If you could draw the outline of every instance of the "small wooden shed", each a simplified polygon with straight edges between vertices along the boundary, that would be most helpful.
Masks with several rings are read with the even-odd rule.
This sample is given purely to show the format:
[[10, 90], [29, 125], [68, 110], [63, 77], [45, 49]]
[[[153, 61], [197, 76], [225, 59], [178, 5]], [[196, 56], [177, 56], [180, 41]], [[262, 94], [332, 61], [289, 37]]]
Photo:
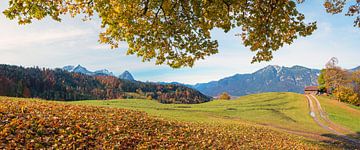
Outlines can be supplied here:
[[305, 86], [304, 93], [307, 94], [315, 94], [313, 95], [318, 94], [319, 91], [318, 86], [307, 86], [306, 88]]

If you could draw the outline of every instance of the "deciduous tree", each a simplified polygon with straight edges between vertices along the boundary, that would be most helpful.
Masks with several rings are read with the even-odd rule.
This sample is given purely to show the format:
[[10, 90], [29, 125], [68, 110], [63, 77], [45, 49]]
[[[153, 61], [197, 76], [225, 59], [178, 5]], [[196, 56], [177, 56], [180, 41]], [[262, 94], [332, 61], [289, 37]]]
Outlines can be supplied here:
[[334, 94], [336, 98], [340, 101], [345, 102], [356, 105], [360, 105], [359, 97], [357, 93], [355, 92], [353, 87], [349, 86], [340, 86], [340, 87], [334, 90]]
[[325, 69], [324, 69], [320, 71], [320, 74], [318, 78], [319, 90], [321, 92], [326, 92], [327, 91], [326, 88], [326, 84], [325, 80], [324, 75], [326, 71]]
[[330, 90], [337, 100], [355, 105], [360, 105], [360, 93], [359, 89], [360, 83], [360, 71], [356, 71], [352, 73], [348, 70], [342, 69], [343, 68], [337, 66], [338, 60], [338, 59], [334, 57], [326, 64], [326, 68], [322, 70], [320, 75], [318, 79], [320, 87], [324, 85], [325, 85], [326, 89]]
[[[155, 59], [157, 64], [167, 64], [174, 68], [189, 66], [193, 66], [196, 60], [203, 59], [207, 56], [218, 53], [218, 42], [212, 39], [210, 31], [215, 28], [219, 28], [227, 32], [233, 29], [241, 29], [238, 34], [241, 38], [245, 46], [250, 47], [250, 50], [256, 52], [252, 62], [270, 61], [273, 57], [272, 53], [286, 44], [291, 44], [297, 37], [311, 35], [316, 28], [316, 22], [306, 23], [304, 15], [297, 10], [296, 5], [305, 0], [9, 0], [9, 6], [3, 13], [10, 19], [14, 19], [18, 20], [19, 24], [26, 24], [30, 23], [35, 19], [40, 20], [49, 15], [54, 20], [61, 21], [61, 15], [70, 14], [72, 17], [80, 14], [85, 15], [84, 20], [91, 19], [95, 14], [101, 19], [101, 26], [104, 30], [100, 33], [99, 40], [102, 43], [110, 44], [112, 48], [117, 48], [120, 42], [125, 41], [128, 45], [128, 49], [127, 54], [132, 54], [142, 57], [142, 61], [149, 61]], [[345, 4], [345, 0], [325, 0], [324, 6], [328, 12], [333, 14], [340, 13], [343, 9]], [[355, 21], [355, 25], [360, 27], [359, 10], [360, 1], [358, 0], [350, 6], [347, 15], [352, 16], [358, 16]]]
[[354, 89], [356, 93], [360, 96], [360, 70], [358, 70], [352, 73], [352, 80], [354, 83], [355, 89]]
[[325, 85], [326, 89], [331, 90], [331, 91], [336, 89], [351, 82], [351, 81], [349, 78], [349, 72], [337, 66], [338, 60], [337, 58], [333, 57], [327, 62], [325, 66], [326, 66], [325, 70], [323, 72], [323, 77], [325, 81]]
[[219, 97], [219, 99], [224, 100], [230, 100], [231, 99], [230, 95], [226, 92], [223, 92]]

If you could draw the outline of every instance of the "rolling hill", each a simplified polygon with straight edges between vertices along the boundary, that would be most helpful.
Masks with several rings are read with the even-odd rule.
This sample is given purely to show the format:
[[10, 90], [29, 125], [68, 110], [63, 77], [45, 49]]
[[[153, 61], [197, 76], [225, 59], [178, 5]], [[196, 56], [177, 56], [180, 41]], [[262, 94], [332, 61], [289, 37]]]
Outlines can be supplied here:
[[[271, 93], [251, 94], [253, 95], [242, 96], [234, 100], [216, 100], [200, 104], [161, 104], [157, 102], [138, 99], [132, 100], [114, 100], [102, 101], [94, 100], [69, 102], [75, 104], [82, 104], [100, 106], [106, 106], [145, 111], [151, 115], [162, 117], [167, 119], [191, 122], [225, 123], [229, 121], [248, 121], [273, 127], [305, 132], [326, 133], [326, 131], [317, 126], [309, 114], [308, 102], [306, 98], [303, 94], [284, 92], [269, 92]], [[360, 118], [356, 116], [360, 114], [360, 107], [353, 106], [330, 99], [326, 97], [319, 97], [319, 99], [324, 108], [328, 111], [330, 118], [337, 122], [336, 120], [347, 120], [341, 123], [342, 124], [355, 132], [360, 132], [360, 124], [356, 124], [360, 122]]]
[[0, 97], [0, 103], [5, 105], [0, 105], [0, 149], [66, 149], [70, 148], [75, 149], [181, 149], [308, 149], [309, 147], [315, 149], [324, 149], [327, 147], [307, 141], [303, 138], [267, 128], [245, 123], [235, 125], [223, 125], [202, 124], [187, 122], [182, 122], [171, 120], [166, 120], [149, 116], [145, 113], [131, 110], [115, 108], [93, 106], [77, 105], [66, 103], [53, 102], [37, 100]]
[[[332, 100], [327, 97], [318, 97], [322, 107], [326, 112], [323, 116], [328, 116], [335, 124], [340, 125], [344, 132], [336, 133], [328, 130], [319, 125], [314, 120], [310, 114], [310, 110], [307, 98], [303, 94], [289, 93], [283, 93], [274, 92], [270, 93], [265, 93], [249, 95], [240, 97], [234, 100], [216, 100], [206, 103], [190, 105], [188, 104], [162, 104], [155, 102], [151, 102], [144, 100], [121, 100], [99, 101], [83, 101], [71, 102], [72, 104], [91, 105], [109, 107], [114, 107], [128, 109], [147, 112], [148, 114], [168, 120], [216, 125], [225, 127], [228, 126], [236, 126], [246, 124], [261, 126], [287, 133], [298, 135], [317, 141], [318, 143], [327, 142], [335, 144], [330, 149], [337, 147], [352, 149], [360, 145], [360, 119], [358, 116], [360, 113], [360, 108], [342, 103]], [[358, 139], [359, 143], [353, 143], [343, 136]], [[320, 120], [321, 123], [327, 126], [326, 120]], [[320, 113], [315, 115], [320, 117]]]
[[[308, 102], [303, 94], [292, 93], [264, 93], [244, 96], [234, 100], [217, 100], [200, 104], [163, 104], [153, 101], [139, 99], [123, 100], [97, 100], [62, 102], [54, 102], [32, 99], [0, 97], [0, 113], [0, 136], [1, 148], [38, 148], [91, 147], [99, 149], [119, 148], [148, 149], [167, 149], [176, 147], [182, 149], [206, 149], [211, 148], [232, 149], [353, 149], [357, 146], [342, 140], [341, 136], [335, 135], [316, 124], [309, 113]], [[330, 119], [353, 133], [345, 136], [360, 139], [358, 133], [360, 129], [358, 116], [360, 112], [358, 107], [348, 105], [331, 100], [326, 97], [318, 97], [323, 107], [329, 114]]]
[[194, 105], [168, 104], [164, 105], [157, 102], [138, 99], [132, 100], [117, 100], [101, 101], [95, 100], [70, 102], [74, 104], [82, 104], [100, 106], [107, 106], [144, 111], [152, 115], [162, 117], [167, 119], [190, 122], [195, 122], [199, 123], [203, 122], [220, 124], [229, 122], [234, 122], [238, 123], [244, 121], [253, 122], [270, 126], [291, 129], [293, 128], [299, 131], [324, 133], [324, 131], [319, 128], [308, 114], [308, 105], [305, 96], [301, 94], [291, 93], [266, 93], [249, 95], [240, 97], [234, 100], [215, 100], [210, 102]]

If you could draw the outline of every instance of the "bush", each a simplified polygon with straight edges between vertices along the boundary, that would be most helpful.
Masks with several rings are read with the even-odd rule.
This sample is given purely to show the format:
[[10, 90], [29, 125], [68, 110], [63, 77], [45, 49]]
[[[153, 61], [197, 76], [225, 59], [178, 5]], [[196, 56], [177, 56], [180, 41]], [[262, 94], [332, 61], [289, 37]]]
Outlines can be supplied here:
[[338, 100], [342, 102], [346, 102], [351, 104], [358, 105], [360, 104], [359, 96], [358, 95], [353, 89], [354, 88], [349, 87], [341, 86], [334, 91], [334, 95]]
[[147, 100], [152, 100], [153, 99], [151, 95], [148, 95], [147, 98]]
[[226, 92], [223, 92], [219, 97], [219, 99], [224, 100], [230, 100], [231, 99], [230, 95]]

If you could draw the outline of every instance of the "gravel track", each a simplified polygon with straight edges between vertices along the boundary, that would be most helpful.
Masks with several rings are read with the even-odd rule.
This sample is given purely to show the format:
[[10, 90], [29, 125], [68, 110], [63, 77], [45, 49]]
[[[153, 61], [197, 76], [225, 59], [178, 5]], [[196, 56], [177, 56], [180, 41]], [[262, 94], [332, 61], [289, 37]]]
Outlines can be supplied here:
[[[320, 103], [318, 99], [313, 95], [305, 95], [309, 103], [310, 115], [319, 126], [328, 131], [338, 136], [338, 139], [336, 140], [344, 141], [353, 145], [357, 147], [360, 147], [360, 141], [357, 140], [349, 137], [343, 133], [347, 133], [351, 132], [351, 131], [337, 124], [336, 124], [329, 119], [327, 113], [322, 108]], [[315, 106], [316, 104], [316, 108]]]

